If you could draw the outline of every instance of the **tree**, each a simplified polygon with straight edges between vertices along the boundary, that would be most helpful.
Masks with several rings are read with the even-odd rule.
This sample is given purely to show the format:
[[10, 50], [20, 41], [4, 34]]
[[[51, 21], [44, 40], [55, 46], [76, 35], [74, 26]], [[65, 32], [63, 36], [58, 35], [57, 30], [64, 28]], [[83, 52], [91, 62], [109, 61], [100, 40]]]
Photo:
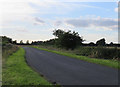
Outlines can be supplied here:
[[99, 46], [105, 46], [106, 43], [104, 38], [99, 40], [95, 43]]
[[29, 45], [29, 40], [28, 41], [27, 39], [26, 44]]
[[16, 44], [17, 44], [17, 40], [16, 40], [11, 43]]
[[92, 41], [91, 43], [90, 41], [89, 46], [95, 46], [95, 45]]
[[13, 44], [12, 43], [12, 39], [8, 37], [4, 36], [2, 36], [2, 44], [3, 46], [9, 43]]
[[59, 30], [54, 30], [53, 33], [53, 35], [59, 38], [61, 36], [65, 33], [63, 30], [57, 29]]
[[59, 30], [55, 30], [53, 33], [53, 36], [54, 34], [57, 38], [58, 36], [57, 42], [56, 42], [59, 47], [62, 47], [68, 49], [72, 49], [72, 50], [77, 46], [82, 44], [83, 40], [79, 35], [78, 32], [72, 31], [74, 32], [68, 31], [66, 32], [62, 30], [58, 29]]
[[112, 42], [111, 41], [110, 46], [113, 46], [115, 44]]
[[23, 40], [22, 41], [21, 39], [20, 44], [23, 45]]

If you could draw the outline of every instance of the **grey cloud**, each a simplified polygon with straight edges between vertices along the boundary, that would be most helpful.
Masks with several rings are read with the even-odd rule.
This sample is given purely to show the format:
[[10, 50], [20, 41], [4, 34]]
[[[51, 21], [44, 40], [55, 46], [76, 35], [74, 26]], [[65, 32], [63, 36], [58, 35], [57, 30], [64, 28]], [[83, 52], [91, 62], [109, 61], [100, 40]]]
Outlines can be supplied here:
[[117, 25], [117, 21], [116, 21], [112, 19], [102, 19], [98, 20], [93, 20], [93, 24], [97, 26], [107, 26], [105, 27], [109, 26], [112, 26]]
[[87, 27], [91, 24], [89, 22], [91, 21], [80, 19], [68, 19], [70, 20], [66, 20], [66, 23], [74, 26], [75, 27]]
[[78, 18], [80, 19], [69, 19], [65, 20], [65, 24], [66, 23], [69, 25], [71, 25], [75, 27], [92, 27], [90, 26], [101, 27], [112, 28], [113, 30], [116, 29], [114, 26], [117, 26], [118, 21], [113, 19], [107, 18], [98, 18], [94, 19], [96, 18], [86, 19], [82, 19]]
[[17, 29], [18, 32], [30, 32], [26, 29]]
[[53, 24], [56, 26], [60, 26], [62, 23], [62, 21], [57, 21]]
[[43, 24], [46, 22], [41, 19], [37, 17], [35, 19], [36, 22]]

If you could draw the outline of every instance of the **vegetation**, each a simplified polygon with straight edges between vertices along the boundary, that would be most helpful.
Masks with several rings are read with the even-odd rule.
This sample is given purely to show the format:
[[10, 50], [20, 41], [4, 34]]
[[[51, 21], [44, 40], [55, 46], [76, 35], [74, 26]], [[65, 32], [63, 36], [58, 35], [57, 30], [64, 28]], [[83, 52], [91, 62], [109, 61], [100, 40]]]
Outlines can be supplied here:
[[4, 46], [8, 44], [8, 43], [12, 43], [12, 39], [5, 36], [1, 37], [0, 38], [2, 38], [2, 46]]
[[43, 77], [40, 77], [40, 75], [32, 70], [27, 64], [26, 65], [25, 59], [24, 57], [25, 53], [23, 49], [24, 48], [20, 48], [16, 53], [14, 53], [10, 56], [9, 57], [6, 62], [6, 66], [7, 67], [3, 68], [3, 85], [51, 85], [52, 87], [51, 83], [47, 82]]
[[4, 64], [7, 59], [11, 54], [12, 56], [12, 53], [16, 52], [18, 49], [18, 47], [10, 44], [7, 45], [2, 47], [2, 61], [3, 67], [4, 69], [5, 64]]
[[68, 31], [64, 31], [59, 29], [53, 31], [53, 34], [56, 38], [45, 41], [33, 41], [30, 44], [28, 39], [25, 44], [22, 39], [19, 44], [17, 41], [18, 40], [12, 41], [12, 39], [5, 36], [2, 36], [2, 43], [1, 42], [0, 44], [2, 44], [3, 55], [3, 85], [48, 85], [52, 86], [51, 83], [48, 82], [42, 77], [37, 73], [35, 72], [26, 64], [24, 56], [25, 52], [24, 52], [23, 48], [20, 48], [18, 51], [19, 45], [29, 45], [33, 47], [33, 45], [35, 45], [34, 48], [36, 48], [47, 51], [56, 53], [62, 55], [67, 56], [89, 62], [103, 65], [118, 69], [119, 67], [118, 66], [120, 63], [120, 49], [118, 49], [118, 46], [120, 46], [120, 44], [115, 44], [112, 42], [109, 44], [106, 43], [104, 38], [99, 40], [95, 43], [91, 42], [87, 44], [83, 43], [83, 38], [79, 36], [78, 32], [72, 31], [74, 32]]
[[111, 48], [103, 47], [99, 46], [101, 47], [81, 47], [77, 48], [75, 52], [76, 52], [76, 56], [77, 55], [87, 56], [93, 58], [106, 59], [114, 59], [118, 60], [120, 57], [120, 49], [116, 48], [118, 47]]
[[42, 77], [44, 76], [41, 76], [30, 68], [27, 64], [24, 57], [25, 56], [25, 52], [23, 48], [19, 48], [17, 45], [13, 45], [17, 42], [16, 41], [12, 41], [12, 39], [5, 36], [3, 37], [2, 38], [3, 41], [2, 46], [2, 66], [3, 64], [2, 69], [2, 84], [3, 86], [10, 85], [50, 85], [48, 86], [52, 87], [54, 86]]
[[72, 31], [74, 32], [68, 31], [66, 32], [62, 30], [58, 29], [59, 30], [54, 30], [53, 32], [53, 36], [54, 34], [57, 38], [57, 41], [56, 42], [58, 47], [62, 47], [68, 49], [72, 49], [72, 50], [76, 48], [78, 46], [82, 44], [83, 40], [79, 35], [78, 32]]
[[[54, 39], [52, 39], [42, 42], [39, 41], [39, 43], [35, 42], [38, 44], [31, 44], [34, 45], [43, 46], [43, 48], [47, 47], [47, 48], [49, 51], [57, 53], [57, 52], [61, 54], [66, 55], [66, 52], [68, 57], [71, 53], [72, 55], [69, 57], [73, 57], [73, 54], [75, 58], [78, 58], [82, 60], [86, 60], [86, 61], [95, 63], [105, 65], [116, 68], [118, 67], [117, 63], [119, 62], [120, 56], [120, 49], [116, 48], [119, 46], [120, 46], [119, 44], [114, 44], [112, 41], [110, 44], [106, 44], [105, 39], [106, 38], [99, 39], [101, 40], [96, 41], [96, 44], [92, 42], [91, 42], [88, 44], [82, 43], [84, 40], [80, 37], [78, 33], [74, 31], [73, 32], [69, 31], [66, 32], [62, 30], [58, 29], [53, 31], [53, 35], [57, 37]], [[52, 48], [48, 49], [50, 47]], [[65, 50], [66, 48], [68, 50]], [[65, 53], [60, 53], [63, 52]], [[64, 47], [65, 49], [63, 49]], [[114, 65], [113, 63], [114, 61]], [[54, 51], [51, 51], [52, 50]], [[61, 50], [63, 51], [60, 51]], [[82, 57], [84, 58], [81, 58]], [[103, 62], [104, 61], [106, 62]]]
[[9, 55], [10, 55], [15, 52], [17, 51], [18, 47], [12, 44], [13, 43], [12, 39], [5, 36], [3, 36], [2, 39], [2, 57], [3, 69], [5, 65], [6, 64], [4, 64]]
[[65, 52], [70, 53], [72, 53], [76, 55], [82, 56], [86, 56], [92, 58], [102, 59], [106, 59], [117, 60], [117, 62], [120, 58], [120, 49], [116, 47], [108, 48], [110, 47], [91, 47], [93, 46], [88, 47], [90, 46], [86, 47], [80, 46], [73, 50], [67, 50], [60, 48], [55, 47], [57, 46], [51, 45], [46, 45], [42, 46], [44, 45], [38, 45], [40, 46], [36, 46], [38, 47], [47, 49], [52, 50]]
[[105, 46], [106, 43], [104, 38], [99, 40], [95, 43], [99, 46]]
[[[120, 62], [120, 61], [114, 60], [109, 60], [101, 59], [91, 58], [84, 56], [76, 55], [76, 54], [69, 51], [70, 52], [65, 51], [61, 50], [63, 51], [58, 50], [56, 51], [57, 50], [52, 50], [43, 48], [36, 46], [33, 47], [39, 49], [44, 50], [50, 52], [56, 53], [61, 55], [68, 56], [69, 57], [78, 59], [83, 60], [89, 62], [103, 65], [107, 66], [118, 69], [118, 65]], [[119, 66], [119, 68], [120, 68], [120, 67]]]

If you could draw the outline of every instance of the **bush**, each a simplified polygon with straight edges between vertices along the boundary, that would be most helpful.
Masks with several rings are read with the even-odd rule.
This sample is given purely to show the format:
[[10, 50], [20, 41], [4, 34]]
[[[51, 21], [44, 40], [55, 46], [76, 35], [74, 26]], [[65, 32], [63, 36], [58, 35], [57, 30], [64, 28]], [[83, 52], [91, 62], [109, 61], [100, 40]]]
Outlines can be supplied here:
[[5, 60], [6, 62], [7, 57], [18, 50], [18, 47], [14, 45], [10, 44], [6, 44], [5, 46], [2, 46], [2, 62], [4, 66]]
[[97, 55], [97, 59], [98, 58], [110, 59], [114, 59], [118, 58], [118, 52], [117, 48], [112, 48], [114, 49], [108, 48], [103, 48], [101, 47], [96, 49], [97, 53], [96, 57]]
[[78, 53], [76, 54], [80, 55], [87, 56], [91, 55], [93, 48], [87, 47], [80, 47]]
[[72, 50], [76, 48], [77, 46], [81, 45], [84, 40], [79, 36], [78, 32], [72, 31], [74, 32], [68, 31], [66, 32], [62, 30], [58, 29], [59, 30], [55, 30], [53, 31], [53, 35], [54, 35], [58, 38], [56, 42], [56, 46], [57, 44], [59, 48], [60, 47], [64, 48], [68, 50], [68, 49], [72, 49]]
[[120, 57], [120, 49], [114, 48], [98, 47], [81, 47], [78, 49], [76, 50], [80, 50], [75, 53], [78, 55], [87, 56], [95, 58], [108, 59], [119, 59]]

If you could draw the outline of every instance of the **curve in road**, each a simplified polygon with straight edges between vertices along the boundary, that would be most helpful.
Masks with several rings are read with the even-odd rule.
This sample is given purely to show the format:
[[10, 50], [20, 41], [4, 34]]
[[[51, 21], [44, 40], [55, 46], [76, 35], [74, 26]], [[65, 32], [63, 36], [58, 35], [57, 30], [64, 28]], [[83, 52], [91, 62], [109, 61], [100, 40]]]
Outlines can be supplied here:
[[26, 60], [29, 65], [41, 74], [42, 74], [48, 79], [52, 82], [55, 82], [62, 85], [118, 85], [118, 70], [116, 69], [111, 68], [104, 66], [103, 66], [96, 64], [90, 63], [77, 59], [71, 58], [64, 56], [49, 52], [29, 47], [24, 47], [24, 48], [26, 52]]

